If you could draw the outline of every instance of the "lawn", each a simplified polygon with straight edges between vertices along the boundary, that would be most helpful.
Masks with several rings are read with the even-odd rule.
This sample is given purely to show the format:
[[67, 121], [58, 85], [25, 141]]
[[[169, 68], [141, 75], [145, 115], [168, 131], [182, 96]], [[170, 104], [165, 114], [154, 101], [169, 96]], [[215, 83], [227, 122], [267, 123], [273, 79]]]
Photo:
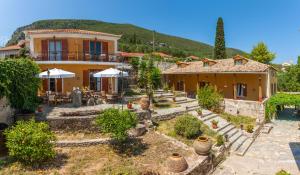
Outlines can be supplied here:
[[[177, 135], [174, 129], [175, 121], [176, 123], [176, 118], [173, 119], [159, 122], [157, 129], [157, 131], [167, 135], [176, 139], [190, 146], [193, 144], [194, 139], [188, 139], [179, 135]], [[210, 138], [214, 142], [216, 141], [217, 133], [209, 128], [209, 127], [202, 122], [201, 123], [201, 128], [202, 134], [200, 135], [204, 135]]]
[[244, 125], [244, 129], [247, 125], [251, 125], [255, 126], [255, 121], [256, 119], [251, 117], [239, 115], [235, 116], [227, 113], [221, 113], [220, 116], [221, 117], [228, 121], [229, 122], [230, 122], [238, 128], [240, 128], [240, 125], [242, 124]]
[[184, 149], [166, 138], [152, 131], [150, 131], [140, 139], [135, 140], [130, 142], [130, 147], [121, 147], [125, 150], [121, 153], [115, 147], [108, 145], [99, 145], [87, 147], [63, 148], [56, 148], [57, 156], [55, 160], [41, 167], [26, 167], [17, 162], [11, 161], [13, 160], [0, 161], [0, 175], [19, 174], [31, 175], [32, 174], [56, 174], [77, 175], [81, 174], [92, 175], [97, 174], [101, 175], [105, 174], [110, 175], [124, 174], [133, 175], [143, 173], [150, 171], [158, 172], [161, 174], [165, 174], [165, 160], [173, 153], [178, 153], [182, 155], [190, 161], [194, 162], [199, 158], [194, 151]]

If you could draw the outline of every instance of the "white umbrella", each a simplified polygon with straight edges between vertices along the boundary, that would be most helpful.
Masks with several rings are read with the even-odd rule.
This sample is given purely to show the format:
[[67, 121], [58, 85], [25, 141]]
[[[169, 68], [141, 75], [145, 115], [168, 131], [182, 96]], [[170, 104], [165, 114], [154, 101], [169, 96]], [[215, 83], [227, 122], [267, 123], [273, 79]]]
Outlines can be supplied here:
[[[121, 71], [117, 69], [111, 68], [104, 70], [96, 73], [92, 75], [95, 77], [101, 78], [106, 77], [111, 77], [109, 78], [116, 77], [128, 77], [128, 73], [123, 71], [123, 72]], [[123, 73], [123, 76], [122, 74]]]
[[70, 72], [60, 69], [55, 68], [53, 69], [52, 69], [42, 72], [36, 76], [40, 77], [38, 78], [46, 78], [48, 79], [53, 78], [57, 79], [58, 78], [62, 78], [62, 93], [63, 91], [63, 78], [71, 78], [75, 77], [75, 73]]

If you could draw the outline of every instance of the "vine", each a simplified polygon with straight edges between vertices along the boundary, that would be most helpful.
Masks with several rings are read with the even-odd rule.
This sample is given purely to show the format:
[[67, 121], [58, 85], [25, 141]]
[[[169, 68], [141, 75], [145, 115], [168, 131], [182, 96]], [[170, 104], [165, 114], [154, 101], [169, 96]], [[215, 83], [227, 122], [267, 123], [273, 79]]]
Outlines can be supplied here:
[[300, 106], [300, 94], [295, 94], [281, 93], [277, 93], [277, 94], [273, 96], [267, 101], [265, 111], [266, 111], [265, 115], [266, 119], [266, 121], [270, 121], [273, 117], [277, 116], [277, 111], [282, 110], [283, 107], [286, 106], [296, 106], [294, 107]]

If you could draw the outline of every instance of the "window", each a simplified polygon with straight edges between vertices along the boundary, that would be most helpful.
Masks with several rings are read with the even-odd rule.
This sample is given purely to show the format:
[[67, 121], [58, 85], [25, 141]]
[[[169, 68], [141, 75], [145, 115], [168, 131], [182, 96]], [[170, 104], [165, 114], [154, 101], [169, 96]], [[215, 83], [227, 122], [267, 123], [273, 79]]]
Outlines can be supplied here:
[[208, 67], [209, 66], [209, 62], [204, 62], [203, 65], [203, 67]]
[[93, 74], [97, 72], [98, 71], [92, 71], [94, 72], [90, 72], [89, 77], [89, 84], [90, 90], [99, 91], [101, 90], [101, 78], [93, 77]]
[[237, 84], [237, 88], [236, 86], [237, 90], [236, 88], [237, 92], [237, 97], [246, 97], [247, 95], [247, 85], [246, 84], [238, 83]]
[[97, 60], [101, 58], [99, 57], [101, 54], [101, 43], [96, 41], [90, 41], [90, 53], [92, 60]]
[[52, 61], [61, 61], [62, 59], [62, 42], [60, 41], [56, 41], [52, 40], [54, 41], [49, 41], [49, 60]]
[[56, 88], [54, 87], [56, 87], [55, 83], [56, 83], [54, 78], [50, 78], [49, 81], [49, 90], [53, 92], [57, 91], [56, 90]]
[[184, 82], [182, 81], [178, 81], [177, 83], [176, 90], [179, 91], [184, 91]]
[[241, 60], [235, 60], [235, 65], [243, 65], [243, 61]]

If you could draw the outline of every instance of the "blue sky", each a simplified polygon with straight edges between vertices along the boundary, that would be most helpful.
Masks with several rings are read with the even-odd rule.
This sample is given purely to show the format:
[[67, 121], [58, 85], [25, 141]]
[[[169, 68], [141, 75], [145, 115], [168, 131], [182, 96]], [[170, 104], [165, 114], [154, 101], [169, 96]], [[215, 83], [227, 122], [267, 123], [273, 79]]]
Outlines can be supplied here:
[[164, 33], [183, 37], [203, 42], [210, 44], [214, 44], [214, 40], [216, 21], [219, 16], [223, 17], [225, 28], [226, 45], [229, 47], [239, 48], [249, 53], [257, 42], [262, 41], [266, 43], [271, 51], [275, 52], [277, 56], [274, 62], [279, 63], [292, 60], [296, 63], [297, 56], [300, 55], [300, 0], [192, 0], [106, 0], [28, 0], [24, 1], [12, 0], [0, 0], [0, 44], [7, 40], [16, 28], [23, 25], [29, 24], [37, 20], [46, 19], [64, 19], [68, 18], [77, 19], [92, 19], [120, 23], [129, 23]]

